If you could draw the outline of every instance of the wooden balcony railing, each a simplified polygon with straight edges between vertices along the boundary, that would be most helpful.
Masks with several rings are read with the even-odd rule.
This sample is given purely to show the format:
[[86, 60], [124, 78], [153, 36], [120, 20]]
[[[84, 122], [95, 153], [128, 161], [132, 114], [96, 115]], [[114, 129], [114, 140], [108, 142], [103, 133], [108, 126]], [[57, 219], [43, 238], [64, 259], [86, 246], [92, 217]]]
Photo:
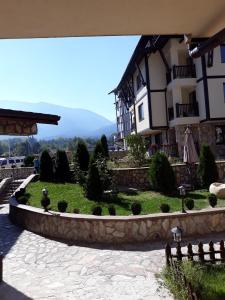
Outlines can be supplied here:
[[195, 78], [196, 76], [196, 74], [195, 65], [177, 65], [179, 66], [174, 65], [173, 68], [173, 79], [180, 78]]
[[182, 117], [186, 117], [199, 116], [199, 112], [198, 103], [197, 101], [192, 104], [182, 104], [176, 103], [176, 117], [178, 118]]

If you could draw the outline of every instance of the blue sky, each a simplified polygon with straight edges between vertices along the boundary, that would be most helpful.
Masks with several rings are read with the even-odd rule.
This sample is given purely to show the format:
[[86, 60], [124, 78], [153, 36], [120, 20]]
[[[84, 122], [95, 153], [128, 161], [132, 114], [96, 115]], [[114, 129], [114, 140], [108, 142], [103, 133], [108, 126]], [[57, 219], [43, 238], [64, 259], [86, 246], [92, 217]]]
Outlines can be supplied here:
[[52, 103], [69, 107], [77, 107], [91, 110], [105, 116], [111, 120], [115, 120], [114, 99], [113, 95], [109, 96], [107, 95], [118, 83], [124, 71], [136, 45], [139, 39], [138, 35], [127, 37], [107, 37], [73, 38], [51, 39], [0, 40], [0, 100], [11, 100], [31, 102], [45, 102]]

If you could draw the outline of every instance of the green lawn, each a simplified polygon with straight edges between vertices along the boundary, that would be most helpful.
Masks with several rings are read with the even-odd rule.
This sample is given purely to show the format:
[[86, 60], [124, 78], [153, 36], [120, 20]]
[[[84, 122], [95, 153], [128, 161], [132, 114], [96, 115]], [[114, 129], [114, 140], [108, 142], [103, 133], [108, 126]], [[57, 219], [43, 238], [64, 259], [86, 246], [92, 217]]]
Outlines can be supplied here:
[[[50, 205], [51, 209], [57, 211], [57, 202], [60, 200], [66, 200], [68, 204], [67, 212], [73, 212], [74, 208], [80, 208], [80, 213], [91, 214], [91, 209], [95, 202], [87, 199], [84, 194], [83, 188], [76, 184], [71, 183], [61, 184], [42, 182], [37, 181], [29, 184], [27, 188], [27, 195], [29, 199], [29, 205], [37, 207], [41, 207], [40, 201], [42, 197], [42, 189], [47, 188], [49, 192], [49, 197], [51, 201]], [[119, 193], [118, 196], [103, 202], [99, 202], [103, 209], [103, 214], [108, 215], [108, 207], [110, 203], [115, 205], [117, 215], [131, 215], [130, 205], [136, 200], [141, 202], [142, 206], [142, 214], [146, 214], [160, 212], [160, 203], [169, 203], [172, 212], [180, 210], [181, 204], [181, 200], [177, 197], [170, 197], [151, 191], [145, 191], [147, 192], [127, 193]], [[209, 206], [207, 199], [208, 192], [205, 190], [190, 192], [188, 196], [195, 200], [195, 209], [201, 209]], [[225, 200], [218, 200], [218, 206], [225, 206]]]

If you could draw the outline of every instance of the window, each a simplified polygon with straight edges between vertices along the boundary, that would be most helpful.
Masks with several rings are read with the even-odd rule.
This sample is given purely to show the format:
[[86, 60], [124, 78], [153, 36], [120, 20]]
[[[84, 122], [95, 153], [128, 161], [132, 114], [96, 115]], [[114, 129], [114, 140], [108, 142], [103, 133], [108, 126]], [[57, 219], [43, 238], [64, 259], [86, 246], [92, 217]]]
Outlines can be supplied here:
[[225, 144], [225, 126], [216, 126], [215, 130], [216, 132], [216, 143], [217, 145], [221, 144]]
[[139, 121], [140, 123], [143, 119], [144, 121], [144, 108], [143, 103], [138, 106], [138, 111]]
[[221, 63], [225, 63], [225, 44], [220, 46], [221, 56]]
[[136, 82], [137, 90], [139, 90], [141, 88], [142, 84], [142, 82], [140, 74], [138, 74], [136, 78]]

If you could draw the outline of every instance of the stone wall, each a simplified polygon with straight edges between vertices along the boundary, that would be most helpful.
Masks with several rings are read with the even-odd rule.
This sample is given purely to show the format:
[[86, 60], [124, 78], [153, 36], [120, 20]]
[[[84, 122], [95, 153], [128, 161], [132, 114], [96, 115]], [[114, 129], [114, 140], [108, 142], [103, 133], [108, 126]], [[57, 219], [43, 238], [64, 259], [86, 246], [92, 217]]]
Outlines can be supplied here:
[[30, 175], [34, 173], [34, 168], [32, 167], [23, 167], [19, 168], [1, 168], [0, 171], [0, 178], [1, 180], [5, 178], [13, 177], [15, 179], [24, 179], [28, 177]]
[[[112, 170], [115, 185], [119, 187], [129, 187], [144, 190], [148, 189], [150, 186], [148, 173], [149, 167], [144, 167], [142, 168], [120, 168]], [[189, 170], [185, 164], [182, 163], [178, 164], [172, 164], [175, 173], [177, 185], [178, 186], [185, 183], [190, 183], [190, 175]], [[225, 161], [216, 161], [217, 166], [219, 175], [219, 182], [225, 182]], [[196, 182], [200, 180], [197, 177], [197, 163], [192, 167], [191, 172], [192, 182]]]
[[158, 214], [138, 216], [104, 216], [100, 217], [89, 215], [47, 212], [47, 213], [40, 209], [24, 205], [20, 205], [16, 202], [15, 198], [11, 198], [10, 203], [10, 218], [12, 222], [32, 232], [53, 238], [66, 240], [72, 242], [90, 242], [113, 243], [131, 243], [171, 239], [171, 228], [177, 226], [181, 227], [183, 231], [183, 237], [188, 237], [210, 233], [211, 234], [225, 231], [225, 209], [221, 208], [207, 209], [199, 211], [189, 211], [186, 213], [178, 213]]

